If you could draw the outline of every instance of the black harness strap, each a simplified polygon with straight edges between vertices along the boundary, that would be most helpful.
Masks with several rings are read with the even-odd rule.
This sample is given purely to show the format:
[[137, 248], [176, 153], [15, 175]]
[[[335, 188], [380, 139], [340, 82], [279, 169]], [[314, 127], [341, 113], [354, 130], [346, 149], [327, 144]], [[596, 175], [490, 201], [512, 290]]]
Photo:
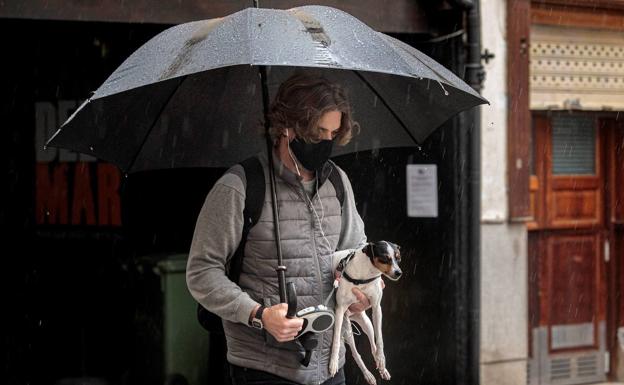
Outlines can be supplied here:
[[338, 265], [336, 269], [338, 271], [336, 272], [342, 273], [348, 263], [355, 254], [355, 251], [354, 251], [350, 253], [345, 257], [340, 260]]
[[343, 277], [348, 281], [356, 285], [360, 285], [372, 282], [373, 281], [380, 277], [381, 275], [376, 276], [372, 278], [360, 280], [361, 279], [355, 279], [351, 277], [345, 272], [343, 272]]
[[327, 161], [331, 168], [327, 177], [334, 187], [336, 192], [336, 196], [340, 203], [341, 209], [344, 201], [344, 185], [341, 177], [336, 165], [331, 161]]

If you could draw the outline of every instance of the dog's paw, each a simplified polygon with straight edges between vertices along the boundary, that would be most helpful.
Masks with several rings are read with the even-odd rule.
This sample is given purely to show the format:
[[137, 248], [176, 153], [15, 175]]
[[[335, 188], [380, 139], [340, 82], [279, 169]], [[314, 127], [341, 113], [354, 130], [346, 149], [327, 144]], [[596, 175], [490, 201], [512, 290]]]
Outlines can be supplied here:
[[366, 382], [370, 385], [376, 385], [376, 380], [375, 376], [369, 371], [367, 370], [363, 372]]
[[375, 361], [376, 365], [376, 367], [382, 374], [384, 370], [385, 372], [386, 367], [385, 356], [382, 350], [378, 350], [374, 356]]
[[337, 357], [333, 357], [330, 359], [329, 366], [329, 375], [332, 377], [337, 373], [338, 369], [338, 359]]
[[379, 370], [381, 378], [384, 380], [390, 380], [391, 378], [391, 376], [387, 369], [384, 368], [383, 370]]

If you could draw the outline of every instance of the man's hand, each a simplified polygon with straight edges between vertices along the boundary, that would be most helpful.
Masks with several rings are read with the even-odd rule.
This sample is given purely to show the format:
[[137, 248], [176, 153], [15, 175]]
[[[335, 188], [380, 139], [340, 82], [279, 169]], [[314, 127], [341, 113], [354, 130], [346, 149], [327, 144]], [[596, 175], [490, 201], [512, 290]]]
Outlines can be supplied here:
[[[368, 298], [361, 290], [356, 287], [352, 287], [352, 292], [358, 300], [358, 302], [351, 304], [348, 309], [350, 313], [357, 313], [362, 312], [367, 310], [372, 307]], [[385, 288], [385, 284], [382, 278], [380, 285], [383, 290]]]
[[279, 342], [284, 342], [293, 340], [297, 334], [303, 327], [303, 319], [299, 318], [294, 318], [290, 319], [286, 317], [288, 305], [283, 303], [266, 308], [262, 315], [262, 321], [265, 329]]
[[352, 313], [359, 313], [365, 311], [371, 307], [370, 301], [366, 295], [359, 289], [357, 287], [353, 287], [352, 292], [358, 300], [358, 302], [351, 304], [348, 309]]

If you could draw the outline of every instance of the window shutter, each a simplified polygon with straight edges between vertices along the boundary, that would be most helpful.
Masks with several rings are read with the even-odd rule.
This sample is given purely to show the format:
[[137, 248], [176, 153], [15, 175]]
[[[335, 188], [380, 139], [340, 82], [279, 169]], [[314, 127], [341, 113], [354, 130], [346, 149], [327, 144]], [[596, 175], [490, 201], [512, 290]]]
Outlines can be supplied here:
[[595, 123], [593, 118], [584, 116], [577, 116], [555, 115], [552, 120], [552, 175], [595, 175]]

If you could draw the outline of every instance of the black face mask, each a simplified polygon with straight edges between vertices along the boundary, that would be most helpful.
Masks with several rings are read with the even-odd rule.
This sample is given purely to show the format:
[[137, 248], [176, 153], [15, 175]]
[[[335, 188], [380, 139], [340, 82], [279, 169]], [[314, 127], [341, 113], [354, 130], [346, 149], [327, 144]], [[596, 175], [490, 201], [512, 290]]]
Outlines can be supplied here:
[[296, 138], [290, 142], [289, 146], [299, 162], [309, 171], [315, 171], [320, 170], [330, 157], [332, 150], [333, 140], [322, 140], [317, 143], [307, 143], [304, 141]]

